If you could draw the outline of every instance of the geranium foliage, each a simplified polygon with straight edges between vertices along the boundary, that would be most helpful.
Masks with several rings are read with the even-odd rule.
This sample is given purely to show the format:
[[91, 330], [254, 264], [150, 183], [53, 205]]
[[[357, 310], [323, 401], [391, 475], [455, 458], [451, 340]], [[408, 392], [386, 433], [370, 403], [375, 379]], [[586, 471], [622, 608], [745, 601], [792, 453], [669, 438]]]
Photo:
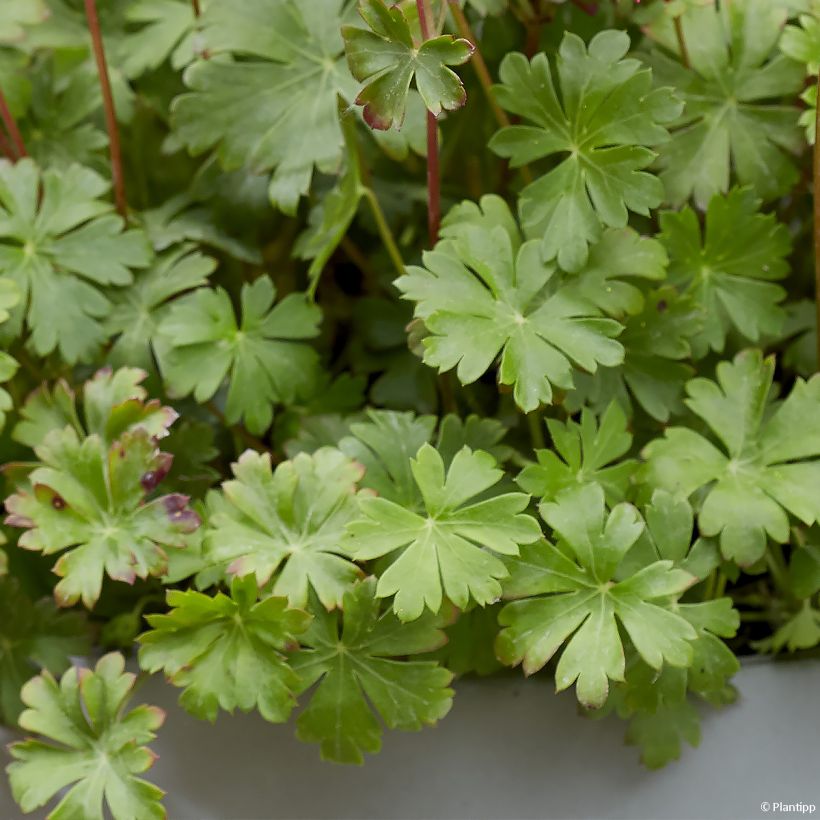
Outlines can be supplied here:
[[[161, 791], [143, 780], [161, 715], [149, 706], [126, 707], [136, 672], [165, 678], [190, 716], [210, 721], [237, 710], [286, 724], [324, 759], [358, 764], [380, 749], [385, 730], [418, 730], [445, 717], [455, 696], [452, 678], [520, 668], [574, 692], [587, 716], [616, 715], [647, 767], [677, 759], [710, 730], [699, 707], [731, 705], [739, 656], [817, 651], [820, 641], [820, 400], [816, 258], [818, 171], [814, 164], [820, 10], [818, 0], [141, 0], [1, 0], [0, 5], [0, 476], [6, 515], [0, 535], [0, 720], [32, 735], [12, 747], [11, 790], [24, 813], [54, 805], [53, 817], [162, 817]], [[507, 708], [502, 685], [492, 708]]]

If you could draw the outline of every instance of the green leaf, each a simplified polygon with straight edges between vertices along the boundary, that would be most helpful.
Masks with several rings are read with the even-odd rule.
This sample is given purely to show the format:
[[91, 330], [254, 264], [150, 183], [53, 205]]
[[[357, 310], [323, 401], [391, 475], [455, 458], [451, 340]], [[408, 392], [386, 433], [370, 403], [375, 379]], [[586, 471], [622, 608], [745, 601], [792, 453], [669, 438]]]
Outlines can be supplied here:
[[22, 728], [42, 737], [12, 744], [10, 750], [13, 761], [8, 768], [12, 794], [24, 812], [28, 813], [43, 806], [56, 796], [61, 798], [49, 817], [101, 820], [107, 815], [103, 805], [116, 820], [159, 820], [167, 816], [161, 804], [162, 790], [137, 776], [151, 767], [156, 757], [147, 747], [164, 721], [164, 712], [157, 707], [141, 705], [129, 711], [125, 709], [136, 679], [135, 675], [124, 672], [124, 660], [120, 654], [109, 654], [99, 660], [94, 670], [73, 667], [65, 673], [59, 683], [46, 671], [23, 686], [22, 698], [27, 707], [19, 719]]
[[111, 305], [101, 289], [106, 286], [127, 286], [133, 281], [132, 269], [144, 267], [151, 261], [151, 250], [141, 232], [134, 230], [123, 231], [123, 219], [108, 212], [112, 207], [100, 199], [109, 186], [92, 171], [75, 165], [62, 172], [47, 170], [41, 173], [33, 161], [25, 159], [13, 164], [0, 159], [0, 276], [15, 282], [22, 295], [22, 303], [14, 312], [12, 322], [3, 330], [4, 336], [20, 334], [24, 320], [31, 333], [29, 344], [38, 355], [43, 356], [57, 349], [68, 364], [89, 359], [107, 337], [101, 322], [109, 313]]
[[431, 333], [424, 340], [424, 362], [443, 371], [456, 367], [460, 382], [470, 384], [484, 374], [501, 354], [499, 382], [514, 385], [514, 398], [519, 407], [527, 412], [553, 400], [553, 385], [565, 389], [573, 387], [573, 365], [595, 372], [599, 364], [614, 366], [623, 360], [623, 347], [614, 339], [622, 327], [612, 319], [600, 318], [599, 310], [579, 293], [576, 281], [563, 276], [542, 260], [540, 242], [533, 240], [523, 243], [508, 208], [497, 198], [482, 199], [483, 217], [452, 221], [434, 251], [423, 254], [424, 267], [411, 267], [395, 283], [406, 299], [416, 302], [415, 314]]
[[684, 668], [692, 663], [692, 640], [697, 637], [694, 628], [674, 610], [673, 604], [695, 579], [668, 560], [654, 561], [626, 578], [614, 580], [616, 569], [645, 527], [635, 507], [621, 503], [606, 515], [604, 490], [598, 484], [589, 484], [564, 492], [555, 502], [541, 505], [542, 515], [559, 538], [557, 546], [543, 541], [522, 550], [521, 558], [507, 561], [511, 577], [504, 583], [504, 597], [523, 598], [504, 607], [498, 619], [503, 628], [496, 642], [497, 657], [508, 665], [523, 664], [526, 675], [540, 670], [567, 640], [556, 669], [556, 689], [562, 691], [577, 681], [577, 697], [583, 705], [594, 708], [602, 706], [608, 695], [610, 680], [624, 680], [624, 649], [617, 622], [621, 624], [644, 661], [656, 670], [664, 664]]
[[820, 20], [814, 15], [807, 14], [799, 16], [799, 25], [789, 25], [784, 28], [780, 43], [780, 49], [787, 57], [804, 64], [807, 75], [817, 75], [820, 70]]
[[369, 578], [346, 592], [342, 610], [329, 613], [316, 605], [314, 622], [301, 640], [304, 648], [293, 656], [292, 665], [301, 677], [303, 691], [315, 686], [310, 701], [297, 720], [297, 737], [304, 742], [319, 743], [323, 759], [347, 763], [363, 763], [364, 753], [377, 753], [381, 746], [382, 728], [376, 716], [390, 729], [417, 730], [444, 717], [451, 707], [453, 692], [448, 686], [453, 675], [435, 662], [410, 660], [406, 657], [435, 650], [446, 640], [438, 617], [426, 614], [411, 624], [401, 624], [391, 612], [380, 613], [380, 601], [375, 596], [375, 579]]
[[191, 63], [201, 50], [198, 40], [199, 36], [195, 30], [195, 17], [192, 3], [187, 0], [136, 0], [128, 5], [125, 11], [125, 18], [128, 23], [139, 28], [122, 39], [116, 61], [124, 74], [129, 80], [134, 80], [146, 73], [157, 69], [170, 58], [171, 67], [177, 71]]
[[343, 141], [337, 115], [337, 94], [351, 102], [355, 96], [355, 83], [343, 61], [340, 25], [350, 17], [348, 0], [236, 0], [227, 5], [219, 2], [210, 3], [202, 18], [203, 36], [211, 58], [194, 63], [185, 73], [185, 83], [192, 91], [177, 98], [173, 105], [173, 119], [178, 137], [196, 154], [215, 146], [221, 162], [228, 170], [244, 166], [259, 172], [273, 171], [269, 191], [270, 200], [287, 214], [294, 214], [300, 197], [308, 192], [315, 167], [324, 172], [335, 172], [342, 155]]
[[820, 591], [820, 546], [812, 544], [807, 544], [802, 547], [794, 550], [792, 554], [789, 566], [789, 576], [793, 593], [800, 598], [809, 598]]
[[173, 408], [163, 405], [157, 400], [148, 400], [147, 390], [140, 385], [146, 376], [145, 372], [136, 368], [122, 368], [114, 372], [109, 368], [101, 368], [83, 386], [83, 422], [76, 404], [74, 392], [63, 379], [50, 388], [45, 384], [33, 392], [20, 410], [21, 421], [13, 429], [13, 439], [32, 448], [39, 446], [51, 431], [70, 428], [80, 437], [90, 434], [99, 435], [104, 445], [109, 446], [124, 433], [142, 430], [155, 440], [168, 436], [168, 429], [179, 416]]
[[106, 334], [116, 338], [109, 354], [109, 359], [114, 366], [128, 365], [140, 367], [147, 371], [153, 371], [152, 343], [158, 332], [159, 325], [168, 311], [168, 302], [180, 294], [206, 284], [208, 277], [217, 266], [216, 261], [194, 250], [189, 246], [180, 246], [157, 257], [151, 267], [137, 276], [135, 282], [127, 289], [111, 294], [112, 310], [105, 323]]
[[668, 259], [664, 246], [655, 239], [641, 236], [630, 228], [618, 229], [606, 229], [599, 240], [589, 250], [589, 256], [586, 263], [578, 273], [578, 290], [581, 295], [605, 313], [616, 318], [639, 314], [646, 305], [642, 289], [627, 280], [634, 277], [652, 281], [665, 279]]
[[172, 391], [181, 397], [190, 393], [202, 404], [212, 398], [225, 380], [229, 380], [225, 412], [228, 423], [243, 421], [251, 432], [263, 433], [272, 423], [274, 404], [291, 403], [306, 393], [318, 371], [318, 355], [305, 341], [317, 335], [322, 312], [302, 294], [292, 292], [274, 305], [276, 289], [268, 276], [242, 286], [240, 318], [238, 323], [228, 293], [223, 289], [199, 289], [175, 301], [162, 321], [155, 343], [158, 348], [160, 368]]
[[681, 107], [669, 88], [652, 90], [652, 72], [626, 56], [630, 46], [628, 34], [618, 31], [602, 31], [585, 46], [579, 36], [566, 32], [559, 50], [556, 73], [560, 90], [560, 101], [546, 54], [538, 54], [529, 62], [523, 54], [507, 54], [500, 68], [501, 85], [495, 88], [497, 99], [504, 108], [534, 124], [505, 127], [490, 141], [491, 151], [508, 158], [515, 167], [558, 154], [567, 155], [551, 170], [527, 186], [521, 193], [520, 212], [527, 236], [539, 238], [545, 261], [556, 258], [564, 270], [578, 270], [587, 262], [588, 246], [599, 240], [605, 227], [626, 228], [629, 210], [644, 215], [663, 201], [663, 184], [645, 170], [657, 156], [648, 148], [669, 139], [665, 125], [679, 116]]
[[400, 4], [388, 6], [384, 0], [359, 0], [358, 11], [370, 30], [349, 26], [342, 27], [348, 64], [354, 77], [365, 84], [356, 99], [356, 104], [364, 106], [364, 119], [371, 128], [388, 131], [394, 124], [400, 129], [403, 122], [410, 83], [414, 80], [427, 109], [437, 117], [444, 110], [456, 110], [466, 103], [466, 93], [458, 76], [446, 66], [465, 64], [475, 49], [469, 41], [448, 35], [434, 37], [419, 44], [414, 41], [410, 25]]
[[233, 579], [230, 598], [221, 592], [212, 597], [195, 591], [170, 590], [166, 595], [170, 613], [146, 616], [151, 630], [140, 637], [140, 666], [152, 672], [162, 670], [173, 684], [184, 689], [179, 703], [195, 716], [214, 722], [220, 708], [230, 712], [237, 708], [247, 712], [257, 707], [265, 719], [274, 722], [285, 722], [296, 703], [295, 691], [300, 680], [289, 666], [283, 653], [308, 626], [311, 617], [301, 610], [289, 609], [286, 598], [268, 597], [259, 601], [255, 578]]
[[346, 234], [356, 214], [360, 201], [366, 190], [362, 180], [355, 122], [344, 100], [339, 97], [339, 116], [344, 137], [346, 153], [345, 167], [335, 187], [317, 203], [310, 213], [307, 228], [299, 237], [294, 248], [294, 255], [300, 258], [312, 260], [308, 273], [311, 295], [315, 293], [323, 269]]
[[51, 431], [35, 451], [41, 462], [30, 475], [31, 489], [22, 489], [7, 499], [8, 524], [26, 529], [18, 546], [48, 555], [63, 551], [53, 570], [61, 579], [53, 592], [59, 605], [68, 606], [80, 599], [90, 609], [99, 598], [104, 574], [132, 585], [136, 578], [163, 575], [167, 562], [166, 548], [184, 548], [187, 535], [199, 526], [198, 516], [187, 507], [188, 498], [174, 493], [146, 502], [146, 498], [169, 470], [171, 459], [161, 452], [144, 428], [124, 433], [108, 447], [96, 432], [81, 440], [73, 428]]
[[57, 676], [69, 668], [71, 655], [81, 656], [90, 650], [87, 624], [79, 613], [57, 611], [50, 599], [35, 601], [23, 592], [15, 577], [0, 578], [0, 721], [14, 726], [23, 707], [20, 697], [21, 686], [33, 675], [44, 669]]
[[678, 42], [671, 20], [665, 18], [659, 28], [648, 30], [666, 50], [655, 49], [646, 56], [659, 84], [677, 87], [686, 104], [682, 116], [675, 122], [672, 141], [660, 149], [659, 165], [670, 204], [679, 206], [692, 196], [699, 208], [704, 209], [715, 194], [728, 191], [732, 173], [741, 184], [753, 186], [757, 194], [766, 201], [787, 192], [797, 180], [797, 171], [785, 152], [799, 153], [802, 147], [797, 123], [798, 108], [782, 103], [782, 98], [798, 94], [803, 81], [803, 67], [775, 50], [788, 13], [770, 0], [743, 0], [745, 2], [691, 6], [679, 17], [691, 70], [677, 60]]
[[630, 480], [638, 465], [634, 459], [624, 459], [612, 464], [628, 452], [632, 444], [632, 436], [627, 430], [627, 419], [619, 405], [612, 403], [597, 421], [594, 413], [586, 408], [582, 411], [580, 423], [570, 419], [565, 423], [552, 419], [546, 420], [554, 449], [536, 450], [537, 464], [530, 464], [523, 469], [515, 481], [528, 493], [547, 501], [553, 500], [564, 490], [589, 483], [598, 483], [603, 487], [610, 504], [623, 501], [630, 484]]
[[681, 397], [684, 383], [693, 373], [692, 368], [680, 361], [691, 356], [689, 339], [698, 333], [702, 325], [701, 315], [689, 297], [681, 297], [675, 288], [666, 286], [643, 294], [644, 308], [639, 314], [626, 318], [624, 330], [619, 339], [625, 350], [624, 363], [618, 368], [600, 368], [595, 375], [580, 373], [575, 377], [576, 388], [565, 396], [564, 405], [569, 412], [578, 412], [585, 404], [601, 414], [614, 399], [626, 410], [632, 411], [634, 401], [654, 419], [665, 423], [673, 415], [683, 412]]
[[763, 336], [778, 333], [786, 316], [779, 304], [786, 295], [784, 289], [773, 282], [784, 278], [789, 273], [786, 258], [791, 250], [789, 231], [774, 215], [759, 213], [760, 201], [751, 189], [734, 189], [726, 196], [716, 195], [709, 203], [703, 237], [696, 213], [688, 206], [678, 213], [666, 212], [661, 215], [661, 240], [668, 250], [670, 259], [669, 280], [690, 297], [704, 318], [703, 327], [692, 341], [695, 355], [702, 356], [710, 349], [722, 352], [729, 332], [734, 328], [746, 339], [756, 342]]
[[753, 643], [754, 648], [760, 652], [780, 652], [785, 649], [790, 652], [811, 649], [820, 644], [820, 610], [814, 609], [809, 600], [805, 600], [798, 612], [794, 615], [769, 638]]
[[241, 576], [253, 573], [261, 587], [274, 576], [273, 595], [287, 597], [293, 607], [304, 607], [311, 587], [328, 610], [341, 604], [344, 593], [361, 573], [351, 561], [344, 542], [345, 526], [357, 516], [356, 483], [362, 474], [362, 467], [337, 450], [323, 448], [310, 455], [302, 453], [272, 469], [269, 455], [247, 450], [233, 466], [235, 479], [223, 483], [221, 496], [212, 496], [206, 543], [208, 556], [215, 562], [230, 562], [228, 573]]
[[540, 537], [540, 528], [533, 518], [523, 513], [530, 497], [521, 493], [508, 493], [476, 501], [475, 497], [495, 486], [503, 476], [490, 454], [465, 447], [456, 455], [447, 471], [440, 455], [430, 444], [424, 444], [411, 462], [412, 475], [424, 500], [424, 514], [411, 511], [385, 498], [362, 497], [359, 502], [362, 518], [349, 525], [351, 554], [361, 561], [389, 555], [396, 558], [380, 576], [377, 589], [378, 598], [394, 596], [393, 608], [400, 620], [411, 621], [420, 617], [426, 608], [433, 612], [440, 612], [444, 595], [461, 609], [471, 601], [485, 605], [497, 599], [502, 591], [499, 580], [508, 573], [496, 554], [516, 555], [520, 544], [530, 543]]
[[474, 607], [459, 614], [455, 623], [445, 628], [447, 643], [430, 655], [458, 676], [473, 674], [483, 677], [497, 672], [503, 668], [494, 651], [494, 643], [499, 630], [497, 619], [501, 604], [497, 604], [484, 607]]
[[650, 485], [689, 497], [699, 490], [699, 530], [704, 536], [719, 536], [723, 556], [745, 567], [760, 559], [765, 551], [767, 536], [782, 544], [789, 540], [789, 513], [810, 526], [820, 518], [820, 504], [811, 489], [820, 478], [820, 428], [816, 429], [820, 396], [820, 377], [806, 382], [798, 378], [789, 396], [784, 401], [772, 401], [773, 359], [764, 359], [759, 351], [751, 350], [738, 354], [732, 362], [721, 362], [717, 368], [717, 383], [700, 377], [687, 383], [688, 407], [706, 422], [713, 435], [710, 439], [688, 428], [668, 427], [664, 438], [651, 442], [643, 452], [647, 462], [642, 476]]
[[411, 460], [423, 445], [431, 441], [437, 420], [432, 416], [416, 416], [412, 413], [380, 410], [367, 410], [367, 421], [351, 423], [350, 434], [339, 441], [339, 449], [364, 467], [364, 474], [360, 482], [362, 487], [372, 490], [376, 495], [410, 510], [417, 510], [423, 508], [423, 499], [413, 476]]
[[12, 43], [23, 38], [26, 26], [37, 24], [48, 16], [48, 8], [45, 0], [5, 0], [0, 11], [0, 43]]

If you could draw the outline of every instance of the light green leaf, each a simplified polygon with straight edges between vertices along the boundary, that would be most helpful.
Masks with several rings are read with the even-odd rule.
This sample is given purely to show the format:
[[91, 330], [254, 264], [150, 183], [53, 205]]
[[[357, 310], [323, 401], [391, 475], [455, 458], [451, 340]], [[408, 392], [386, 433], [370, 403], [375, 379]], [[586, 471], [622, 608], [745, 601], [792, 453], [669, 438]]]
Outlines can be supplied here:
[[720, 447], [693, 430], [678, 427], [668, 428], [664, 438], [651, 442], [644, 451], [647, 462], [642, 476], [650, 485], [689, 497], [700, 489], [699, 530], [706, 537], [719, 535], [723, 556], [747, 566], [764, 555], [767, 536], [783, 544], [789, 539], [789, 513], [810, 526], [820, 518], [820, 504], [811, 489], [820, 478], [820, 428], [813, 420], [820, 417], [820, 378], [797, 382], [785, 401], [772, 401], [773, 359], [764, 359], [759, 351], [749, 350], [737, 355], [733, 362], [722, 362], [717, 369], [717, 383], [700, 377], [687, 383], [687, 406], [707, 423]]
[[288, 665], [283, 652], [298, 640], [310, 622], [310, 616], [301, 610], [289, 609], [286, 598], [268, 597], [259, 601], [256, 580], [251, 576], [233, 579], [230, 598], [219, 591], [214, 597], [191, 590], [186, 591], [172, 590], [166, 594], [170, 613], [146, 616], [151, 630], [140, 637], [140, 666], [152, 672], [162, 670], [172, 683], [184, 689], [180, 704], [198, 718], [215, 721], [219, 709], [249, 711], [257, 707], [265, 719], [274, 722], [286, 721], [296, 703], [294, 691], [298, 686], [299, 678]]
[[602, 706], [608, 695], [610, 680], [624, 680], [624, 649], [617, 623], [621, 624], [645, 663], [658, 670], [665, 664], [686, 668], [692, 661], [692, 641], [697, 635], [691, 624], [675, 612], [673, 604], [695, 579], [668, 560], [653, 561], [626, 578], [615, 579], [616, 569], [643, 531], [644, 524], [634, 506], [619, 503], [607, 516], [603, 489], [595, 483], [565, 491], [555, 502], [541, 505], [542, 515], [558, 536], [558, 546], [543, 541], [523, 549], [520, 558], [507, 560], [510, 576], [504, 585], [505, 597], [522, 598], [504, 607], [498, 618], [503, 628], [495, 644], [499, 659], [511, 666], [523, 662], [524, 673], [531, 674], [542, 668], [567, 641], [556, 669], [556, 687], [560, 691], [577, 682], [577, 696], [582, 704], [595, 708]]
[[522, 243], [508, 208], [497, 198], [482, 199], [483, 217], [469, 216], [465, 210], [446, 227], [447, 238], [440, 241], [434, 251], [423, 254], [424, 267], [411, 267], [395, 283], [405, 298], [416, 302], [415, 315], [422, 320], [431, 334], [424, 339], [424, 362], [443, 371], [456, 367], [459, 380], [466, 385], [479, 379], [501, 355], [499, 382], [514, 385], [514, 398], [519, 407], [527, 412], [553, 400], [553, 385], [565, 389], [572, 387], [574, 365], [595, 373], [599, 364], [614, 366], [623, 360], [623, 347], [614, 339], [622, 327], [612, 319], [601, 318], [598, 309], [579, 293], [576, 280], [562, 275], [542, 261], [540, 243], [534, 240]]
[[464, 448], [456, 455], [447, 471], [440, 455], [430, 444], [424, 444], [411, 464], [412, 473], [424, 501], [424, 512], [420, 515], [384, 498], [361, 498], [359, 504], [363, 517], [349, 525], [351, 554], [358, 559], [367, 560], [396, 553], [395, 559], [379, 578], [377, 594], [380, 598], [396, 595], [392, 607], [401, 621], [411, 621], [420, 617], [425, 608], [435, 613], [440, 611], [444, 595], [462, 609], [471, 601], [485, 605], [497, 599], [502, 591], [499, 580], [508, 574], [496, 554], [516, 555], [520, 544], [534, 542], [540, 535], [540, 528], [534, 519], [524, 513], [529, 497], [520, 493], [509, 493], [476, 501], [475, 497], [492, 488], [502, 478], [502, 471], [496, 468], [494, 458], [487, 453]]
[[124, 672], [124, 660], [120, 654], [109, 654], [99, 660], [94, 670], [73, 667], [65, 673], [59, 683], [46, 671], [23, 686], [22, 698], [27, 707], [19, 719], [21, 727], [42, 737], [12, 744], [10, 751], [14, 760], [8, 768], [12, 794], [24, 812], [32, 812], [59, 795], [61, 799], [49, 816], [55, 820], [78, 818], [85, 820], [102, 820], [109, 813], [117, 820], [162, 820], [166, 815], [161, 803], [162, 790], [137, 776], [151, 768], [156, 756], [144, 745], [152, 741], [165, 716], [158, 707], [141, 705], [129, 711], [125, 709], [136, 679], [134, 674]]
[[207, 556], [214, 562], [230, 562], [228, 573], [241, 576], [254, 572], [260, 587], [274, 577], [273, 595], [286, 597], [295, 608], [307, 604], [310, 587], [328, 609], [341, 605], [344, 593], [361, 573], [349, 559], [349, 552], [344, 542], [345, 526], [357, 517], [356, 483], [362, 474], [362, 467], [337, 450], [323, 447], [311, 455], [302, 453], [272, 469], [269, 455], [247, 450], [233, 466], [235, 479], [224, 483], [221, 496], [212, 496], [206, 543]]

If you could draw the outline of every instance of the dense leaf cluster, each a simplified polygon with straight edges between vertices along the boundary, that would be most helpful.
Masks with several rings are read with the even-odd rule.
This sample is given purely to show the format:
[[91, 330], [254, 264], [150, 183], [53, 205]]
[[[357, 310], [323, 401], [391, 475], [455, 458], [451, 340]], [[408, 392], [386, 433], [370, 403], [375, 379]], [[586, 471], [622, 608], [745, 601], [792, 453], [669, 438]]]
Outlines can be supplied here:
[[[562, 3], [557, 0], [197, 0], [96, 0], [106, 67], [101, 84], [83, 1], [5, 0], [0, 6], [0, 455], [6, 516], [0, 539], [0, 719], [32, 735], [11, 747], [10, 784], [23, 812], [57, 801], [52, 817], [162, 817], [161, 791], [143, 779], [162, 714], [150, 705], [128, 709], [136, 669], [165, 675], [189, 713], [213, 722], [221, 711], [255, 711], [274, 724], [295, 718], [296, 734], [330, 760], [355, 764], [379, 750], [384, 729], [415, 730], [440, 720], [452, 706], [454, 677], [513, 667], [550, 676], [591, 714], [618, 714], [647, 766], [662, 766], [700, 739], [698, 699], [717, 706], [732, 702], [739, 654], [808, 651], [820, 645], [820, 405], [813, 281], [811, 156], [820, 61], [820, 7], [815, 0], [665, 0]], [[114, 649], [91, 668], [71, 663], [94, 646]]]

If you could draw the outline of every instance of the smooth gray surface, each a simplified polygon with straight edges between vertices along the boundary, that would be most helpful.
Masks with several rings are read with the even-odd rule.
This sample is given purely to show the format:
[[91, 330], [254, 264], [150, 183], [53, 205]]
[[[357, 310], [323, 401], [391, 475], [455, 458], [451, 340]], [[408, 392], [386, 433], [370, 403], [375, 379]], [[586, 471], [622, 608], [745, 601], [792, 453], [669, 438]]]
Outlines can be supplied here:
[[[156, 678], [140, 690], [140, 698], [168, 709], [168, 719], [154, 748], [161, 756], [149, 777], [170, 792], [165, 800], [171, 820], [233, 820], [287, 818], [550, 818], [657, 820], [680, 818], [743, 820], [768, 816], [796, 816], [759, 810], [761, 802], [814, 803], [820, 809], [820, 662], [747, 665], [735, 679], [743, 697], [735, 707], [704, 713], [702, 746], [696, 750], [686, 747], [681, 760], [658, 772], [648, 772], [638, 764], [636, 749], [623, 746], [623, 726], [618, 720], [592, 721], [577, 716], [572, 694], [553, 696], [551, 681], [545, 676], [527, 681], [511, 678], [460, 682], [452, 713], [436, 728], [417, 733], [386, 733], [383, 751], [360, 768], [321, 763], [316, 748], [294, 740], [291, 726], [273, 726], [253, 716], [221, 716], [214, 726], [194, 720], [175, 706], [176, 692]], [[21, 817], [5, 792], [0, 794], [0, 815], [9, 819]]]

